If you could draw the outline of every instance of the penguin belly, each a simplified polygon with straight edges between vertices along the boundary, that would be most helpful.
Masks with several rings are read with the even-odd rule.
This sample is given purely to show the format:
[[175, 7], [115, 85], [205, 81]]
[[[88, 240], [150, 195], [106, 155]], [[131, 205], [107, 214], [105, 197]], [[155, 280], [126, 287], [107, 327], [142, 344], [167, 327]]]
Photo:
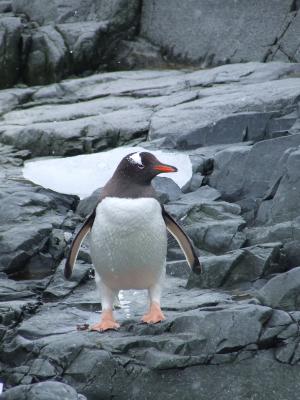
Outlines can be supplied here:
[[103, 283], [112, 289], [146, 289], [158, 282], [164, 272], [167, 247], [167, 232], [165, 223], [162, 216], [161, 207], [158, 201], [153, 198], [141, 198], [135, 199], [107, 197], [97, 206], [95, 220], [91, 232], [90, 239], [91, 255], [94, 266]]

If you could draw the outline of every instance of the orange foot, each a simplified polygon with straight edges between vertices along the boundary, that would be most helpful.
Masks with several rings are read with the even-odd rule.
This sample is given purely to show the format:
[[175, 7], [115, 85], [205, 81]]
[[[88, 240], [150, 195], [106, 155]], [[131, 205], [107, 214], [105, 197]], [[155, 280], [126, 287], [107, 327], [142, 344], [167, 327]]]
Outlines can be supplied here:
[[109, 330], [117, 330], [120, 326], [116, 321], [110, 320], [102, 320], [102, 321], [91, 326], [90, 326], [89, 330], [91, 331], [95, 331], [102, 332]]
[[162, 321], [165, 320], [165, 317], [159, 305], [152, 302], [149, 313], [145, 314], [142, 319], [142, 322], [146, 323], [151, 324], [157, 323]]
[[114, 330], [118, 329], [120, 326], [115, 320], [113, 316], [113, 314], [111, 310], [106, 310], [102, 312], [102, 318], [100, 322], [91, 326], [90, 326], [89, 330], [91, 331], [95, 331], [104, 332], [104, 331], [113, 329]]

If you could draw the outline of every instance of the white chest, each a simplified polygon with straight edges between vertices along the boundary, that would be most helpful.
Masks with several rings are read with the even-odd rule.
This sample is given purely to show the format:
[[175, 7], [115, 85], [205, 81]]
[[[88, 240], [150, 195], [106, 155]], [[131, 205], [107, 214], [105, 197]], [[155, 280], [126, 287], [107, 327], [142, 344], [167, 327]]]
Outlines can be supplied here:
[[147, 288], [157, 281], [161, 275], [164, 266], [167, 248], [167, 239], [166, 228], [161, 211], [161, 207], [157, 200], [150, 198], [131, 199], [105, 198], [97, 207], [96, 216], [91, 233], [91, 252], [93, 263], [100, 277], [108, 286], [119, 289], [136, 288]]

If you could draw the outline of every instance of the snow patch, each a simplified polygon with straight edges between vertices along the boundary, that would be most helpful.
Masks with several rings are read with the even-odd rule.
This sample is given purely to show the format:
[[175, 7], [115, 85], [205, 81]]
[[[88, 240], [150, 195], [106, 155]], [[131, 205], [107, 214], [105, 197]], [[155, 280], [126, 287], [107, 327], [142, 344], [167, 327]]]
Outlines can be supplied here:
[[[150, 151], [139, 147], [120, 147], [115, 149], [103, 152], [64, 158], [51, 158], [27, 161], [24, 166], [23, 171], [23, 176], [27, 179], [46, 188], [62, 193], [69, 194], [76, 194], [81, 198], [85, 198], [98, 188], [103, 187], [110, 178], [122, 158], [130, 153], [134, 152], [138, 154], [143, 151]], [[172, 165], [178, 168], [178, 172], [174, 173], [161, 174], [158, 176], [166, 176], [172, 179], [181, 187], [192, 177], [192, 165], [188, 155], [176, 152], [165, 152], [161, 150], [151, 151], [161, 162]]]

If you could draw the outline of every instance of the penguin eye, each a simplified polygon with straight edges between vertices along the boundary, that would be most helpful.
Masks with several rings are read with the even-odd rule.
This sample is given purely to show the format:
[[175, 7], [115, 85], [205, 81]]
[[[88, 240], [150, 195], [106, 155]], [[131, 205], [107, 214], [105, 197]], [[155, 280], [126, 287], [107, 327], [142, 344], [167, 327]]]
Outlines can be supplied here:
[[138, 168], [140, 169], [144, 169], [144, 165], [140, 164], [137, 164]]

